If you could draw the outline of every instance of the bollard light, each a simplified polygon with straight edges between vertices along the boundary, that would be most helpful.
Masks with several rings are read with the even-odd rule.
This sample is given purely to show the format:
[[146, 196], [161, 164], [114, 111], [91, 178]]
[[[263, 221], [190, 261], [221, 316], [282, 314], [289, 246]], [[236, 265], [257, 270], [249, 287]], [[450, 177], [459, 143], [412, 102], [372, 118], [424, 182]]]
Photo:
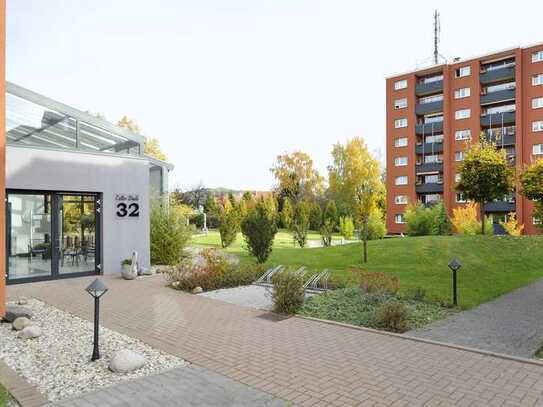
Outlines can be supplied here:
[[102, 281], [97, 278], [85, 289], [94, 299], [94, 340], [93, 351], [91, 361], [94, 361], [100, 358], [99, 347], [99, 304], [100, 298], [109, 290], [102, 282]]
[[453, 305], [457, 307], [457, 276], [456, 274], [458, 270], [462, 267], [462, 264], [455, 257], [448, 265], [448, 267], [452, 270], [453, 274]]

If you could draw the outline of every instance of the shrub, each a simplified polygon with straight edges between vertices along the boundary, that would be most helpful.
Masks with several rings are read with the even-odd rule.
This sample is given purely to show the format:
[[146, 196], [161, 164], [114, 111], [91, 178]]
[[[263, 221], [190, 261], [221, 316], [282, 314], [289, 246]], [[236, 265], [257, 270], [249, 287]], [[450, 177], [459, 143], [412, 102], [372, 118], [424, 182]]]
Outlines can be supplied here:
[[315, 231], [319, 231], [323, 222], [322, 221], [323, 214], [320, 206], [318, 203], [314, 202], [315, 203], [312, 203], [310, 208], [309, 217], [310, 229]]
[[205, 264], [201, 265], [196, 265], [190, 260], [186, 260], [164, 272], [167, 279], [172, 287], [179, 290], [190, 291], [197, 287], [201, 287], [205, 291], [251, 284], [264, 272], [261, 266], [250, 265], [240, 266], [232, 264], [223, 256], [214, 249], [205, 249], [201, 254], [205, 260]]
[[235, 240], [240, 229], [240, 220], [239, 213], [228, 205], [228, 209], [226, 206], [220, 215], [220, 221], [219, 232], [221, 240], [221, 244], [223, 248], [230, 246]]
[[303, 285], [304, 283], [302, 276], [297, 274], [292, 270], [286, 270], [276, 274], [272, 277], [273, 289], [272, 298], [275, 312], [287, 314], [292, 314], [302, 307], [303, 303], [304, 303], [305, 293]]
[[160, 202], [151, 202], [150, 230], [150, 240], [151, 264], [157, 264], [174, 265], [180, 261], [184, 247], [191, 237], [192, 232], [192, 228], [187, 226], [187, 222], [185, 217], [179, 215], [172, 205], [166, 206], [160, 204]]
[[379, 210], [375, 210], [370, 213], [368, 220], [368, 240], [375, 240], [384, 238], [387, 232], [385, 222], [381, 213]]
[[294, 241], [302, 248], [306, 246], [307, 234], [309, 227], [309, 211], [310, 213], [309, 205], [305, 202], [301, 202], [295, 206], [294, 215], [291, 227], [293, 234]]
[[[206, 222], [207, 228], [211, 229], [215, 229], [219, 227], [220, 223], [219, 216], [211, 214], [206, 214]], [[195, 226], [198, 229], [202, 229], [204, 225], [204, 215], [199, 213], [200, 214], [193, 215], [189, 218], [190, 224]]]
[[352, 217], [348, 216], [344, 216], [346, 217], [340, 217], [339, 221], [339, 225], [340, 233], [345, 239], [350, 240], [353, 238], [354, 234], [354, 225]]
[[421, 287], [414, 287], [416, 288], [411, 288], [406, 291], [402, 296], [403, 299], [411, 300], [416, 301], [424, 301], [427, 295], [426, 291], [427, 290]]
[[432, 232], [433, 235], [450, 235], [451, 224], [446, 210], [442, 202], [438, 202], [438, 203], [434, 205], [431, 209], [433, 219]]
[[409, 205], [405, 213], [405, 220], [407, 224], [406, 228], [407, 232], [410, 236], [419, 236], [428, 235], [432, 234], [434, 227], [434, 217], [431, 210], [420, 204], [414, 205]]
[[275, 214], [269, 210], [263, 201], [259, 201], [249, 212], [241, 224], [241, 229], [245, 239], [249, 253], [256, 258], [258, 263], [265, 263], [272, 251], [273, 243], [277, 229]]
[[396, 294], [399, 290], [399, 279], [395, 277], [382, 272], [371, 272], [357, 271], [360, 283], [360, 287], [367, 293], [377, 293]]
[[404, 332], [408, 330], [408, 320], [409, 312], [407, 307], [404, 303], [397, 301], [392, 301], [384, 304], [376, 313], [375, 318], [375, 325], [380, 328], [388, 331], [400, 333]]
[[324, 221], [329, 220], [332, 224], [334, 230], [336, 229], [338, 222], [338, 212], [336, 204], [334, 201], [329, 201], [326, 206], [323, 217]]
[[[463, 207], [453, 208], [453, 216], [451, 220], [454, 230], [457, 234], [468, 235], [476, 235], [481, 233], [481, 228], [477, 216], [477, 207], [475, 203], [471, 202]], [[492, 222], [489, 217], [485, 217], [485, 231], [488, 235], [493, 233]]]
[[288, 229], [290, 229], [292, 223], [293, 211], [291, 203], [289, 198], [284, 198], [283, 205], [282, 209], [280, 213], [280, 222], [282, 227]]
[[519, 236], [521, 235], [524, 228], [524, 225], [518, 223], [516, 215], [516, 213], [512, 212], [508, 214], [508, 217], [506, 222], [504, 222], [500, 221], [500, 225], [502, 225], [502, 226], [510, 236]]
[[330, 219], [326, 219], [323, 223], [320, 229], [320, 231], [322, 242], [325, 247], [331, 246], [332, 242], [332, 236], [334, 228], [333, 223]]

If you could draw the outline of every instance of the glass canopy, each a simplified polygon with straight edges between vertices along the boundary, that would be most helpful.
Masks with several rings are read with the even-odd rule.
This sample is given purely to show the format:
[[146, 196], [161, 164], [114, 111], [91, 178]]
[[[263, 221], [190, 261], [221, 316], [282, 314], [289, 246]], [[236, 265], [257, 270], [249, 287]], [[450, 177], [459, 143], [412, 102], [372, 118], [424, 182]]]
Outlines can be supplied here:
[[6, 98], [6, 126], [7, 144], [12, 145], [18, 145], [42, 147], [61, 149], [136, 155], [142, 155], [143, 138], [88, 114], [66, 106], [20, 87], [8, 83]]

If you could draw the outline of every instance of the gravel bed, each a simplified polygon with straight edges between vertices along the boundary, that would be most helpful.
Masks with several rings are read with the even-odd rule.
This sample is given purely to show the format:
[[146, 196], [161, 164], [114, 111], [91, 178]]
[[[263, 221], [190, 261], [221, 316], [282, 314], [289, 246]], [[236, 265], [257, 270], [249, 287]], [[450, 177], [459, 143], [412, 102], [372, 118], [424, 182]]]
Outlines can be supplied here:
[[[72, 397], [117, 383], [122, 381], [144, 376], [188, 364], [183, 360], [155, 349], [135, 339], [103, 327], [100, 328], [100, 342], [101, 360], [90, 362], [93, 345], [93, 323], [77, 317], [34, 299], [29, 299], [27, 307], [33, 311], [32, 321], [42, 329], [42, 334], [39, 338], [24, 340], [17, 337], [17, 331], [13, 331], [10, 323], [0, 323], [0, 359], [37, 387], [39, 391], [52, 401]], [[144, 367], [129, 373], [113, 373], [108, 368], [109, 361], [114, 352], [122, 349], [129, 349], [145, 356], [146, 361]]]

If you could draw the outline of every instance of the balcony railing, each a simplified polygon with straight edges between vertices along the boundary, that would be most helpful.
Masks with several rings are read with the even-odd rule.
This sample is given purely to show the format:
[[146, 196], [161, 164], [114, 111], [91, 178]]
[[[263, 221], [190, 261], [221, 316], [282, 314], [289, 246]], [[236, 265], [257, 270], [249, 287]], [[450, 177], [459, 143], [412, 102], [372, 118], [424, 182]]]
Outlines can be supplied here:
[[424, 103], [418, 103], [416, 106], [415, 111], [417, 115], [421, 115], [426, 114], [441, 112], [443, 109], [443, 101], [434, 101], [436, 102]]
[[498, 146], [510, 146], [515, 145], [515, 126], [511, 126], [509, 127], [505, 127], [502, 131], [502, 128], [493, 129], [489, 129], [485, 130], [484, 134], [483, 134], [486, 140], [495, 144]]
[[426, 135], [434, 133], [442, 132], [443, 130], [443, 121], [437, 121], [439, 122], [427, 123], [421, 123], [416, 125], [416, 134], [423, 135], [421, 134], [426, 134]]
[[515, 78], [515, 66], [504, 66], [499, 68], [488, 70], [480, 74], [480, 80], [482, 84], [486, 84], [501, 81], [510, 80]]
[[415, 187], [417, 193], [436, 193], [443, 192], [443, 184], [441, 183], [424, 183], [420, 184]]
[[423, 83], [417, 83], [415, 88], [416, 94], [417, 96], [421, 96], [428, 95], [434, 93], [442, 92], [443, 90], [443, 80], [437, 80], [439, 81], [435, 81]]
[[515, 124], [515, 119], [516, 111], [510, 111], [506, 112], [497, 113], [482, 115], [481, 118], [481, 126], [499, 126], [507, 124]]
[[416, 153], [418, 154], [439, 153], [443, 152], [443, 143], [417, 143], [416, 148]]
[[482, 105], [487, 104], [508, 101], [515, 99], [515, 89], [509, 89], [507, 90], [502, 90], [488, 93], [481, 95], [480, 101]]
[[508, 213], [516, 210], [516, 206], [515, 202], [505, 201], [496, 201], [485, 204], [485, 212], [506, 212]]
[[429, 173], [442, 172], [443, 170], [443, 163], [441, 162], [437, 162], [435, 163], [429, 163], [417, 164], [416, 167], [416, 173], [418, 174]]

